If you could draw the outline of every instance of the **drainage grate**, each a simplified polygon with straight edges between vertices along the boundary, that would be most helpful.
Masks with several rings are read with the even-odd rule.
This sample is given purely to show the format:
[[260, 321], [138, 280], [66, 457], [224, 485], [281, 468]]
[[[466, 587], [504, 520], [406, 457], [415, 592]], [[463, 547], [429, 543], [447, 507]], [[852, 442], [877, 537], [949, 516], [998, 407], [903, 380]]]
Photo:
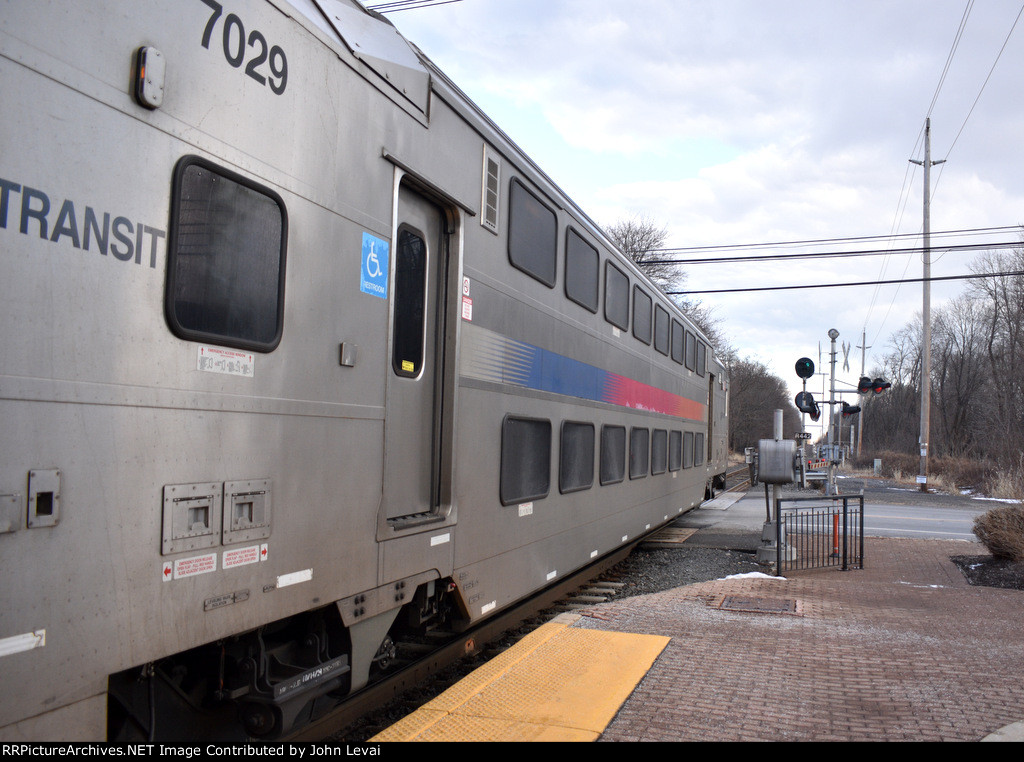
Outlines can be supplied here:
[[722, 610], [745, 612], [783, 614], [799, 614], [797, 601], [793, 599], [763, 598], [757, 598], [733, 596], [725, 596], [718, 608]]

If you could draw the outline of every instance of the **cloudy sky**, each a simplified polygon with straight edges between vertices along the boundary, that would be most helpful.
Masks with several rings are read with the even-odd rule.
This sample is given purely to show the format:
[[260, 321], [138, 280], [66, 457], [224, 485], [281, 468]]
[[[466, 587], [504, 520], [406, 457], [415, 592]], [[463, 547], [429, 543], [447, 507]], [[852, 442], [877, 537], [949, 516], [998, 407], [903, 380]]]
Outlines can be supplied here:
[[[679, 247], [919, 234], [922, 228], [922, 170], [907, 159], [922, 159], [925, 117], [932, 116], [932, 160], [948, 159], [932, 170], [932, 232], [1024, 224], [1024, 20], [1018, 0], [848, 0], [844, 2], [745, 0], [463, 0], [445, 5], [388, 14], [388, 18], [462, 88], [600, 225], [641, 214], [668, 228], [668, 246]], [[869, 368], [885, 354], [888, 338], [921, 311], [921, 284], [904, 285], [698, 296], [715, 309], [723, 331], [742, 356], [761, 360], [798, 390], [793, 364], [803, 354], [818, 363], [819, 342], [828, 351], [828, 328], [856, 347], [866, 329]], [[921, 255], [778, 263], [693, 265], [687, 268], [687, 288], [710, 289], [921, 277]], [[943, 251], [934, 239], [933, 276], [965, 274], [975, 254]], [[858, 243], [856, 249], [919, 246], [919, 237]], [[963, 282], [933, 286], [933, 308], [964, 288]], [[855, 382], [860, 372], [860, 351], [854, 347], [845, 379]], [[957, 243], [1016, 239], [1011, 235], [953, 240]], [[798, 253], [823, 249], [788, 247], [757, 252]], [[935, 95], [954, 42], [958, 41], [941, 88]]]

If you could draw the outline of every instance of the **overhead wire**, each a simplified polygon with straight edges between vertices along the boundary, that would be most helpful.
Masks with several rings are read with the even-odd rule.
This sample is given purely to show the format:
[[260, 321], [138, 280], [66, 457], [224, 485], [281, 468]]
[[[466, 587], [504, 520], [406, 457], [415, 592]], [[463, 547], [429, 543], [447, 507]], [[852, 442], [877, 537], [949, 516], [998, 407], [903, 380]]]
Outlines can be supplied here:
[[757, 292], [849, 287], [875, 285], [933, 282], [976, 279], [998, 277], [1024, 276], [1024, 271], [1006, 271], [993, 273], [976, 273], [946, 276], [933, 276], [929, 278], [917, 278], [882, 281], [870, 281], [835, 283], [822, 283], [795, 285], [718, 289], [670, 291], [664, 292], [669, 295], [717, 294]]

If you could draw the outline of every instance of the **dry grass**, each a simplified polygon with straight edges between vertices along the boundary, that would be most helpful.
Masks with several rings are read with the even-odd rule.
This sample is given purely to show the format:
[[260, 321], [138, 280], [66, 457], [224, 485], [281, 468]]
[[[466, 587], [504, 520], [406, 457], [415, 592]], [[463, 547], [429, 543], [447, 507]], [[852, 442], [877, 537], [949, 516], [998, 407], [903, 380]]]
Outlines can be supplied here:
[[975, 521], [973, 527], [974, 534], [988, 549], [994, 557], [1011, 559], [1016, 562], [1024, 562], [1024, 505], [1009, 505], [995, 508], [980, 516]]

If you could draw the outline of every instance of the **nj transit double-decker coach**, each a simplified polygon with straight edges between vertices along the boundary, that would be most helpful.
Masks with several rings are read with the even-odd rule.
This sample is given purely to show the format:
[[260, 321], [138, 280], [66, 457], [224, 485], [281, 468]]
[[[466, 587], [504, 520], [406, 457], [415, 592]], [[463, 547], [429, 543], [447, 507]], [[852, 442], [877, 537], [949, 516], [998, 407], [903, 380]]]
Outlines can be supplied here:
[[698, 505], [725, 471], [726, 378], [709, 342], [536, 166], [388, 22], [348, 0], [184, 0], [172, 2], [7, 0], [0, 9], [0, 424], [0, 739], [276, 738], [294, 732], [373, 680], [406, 633], [464, 630]]

